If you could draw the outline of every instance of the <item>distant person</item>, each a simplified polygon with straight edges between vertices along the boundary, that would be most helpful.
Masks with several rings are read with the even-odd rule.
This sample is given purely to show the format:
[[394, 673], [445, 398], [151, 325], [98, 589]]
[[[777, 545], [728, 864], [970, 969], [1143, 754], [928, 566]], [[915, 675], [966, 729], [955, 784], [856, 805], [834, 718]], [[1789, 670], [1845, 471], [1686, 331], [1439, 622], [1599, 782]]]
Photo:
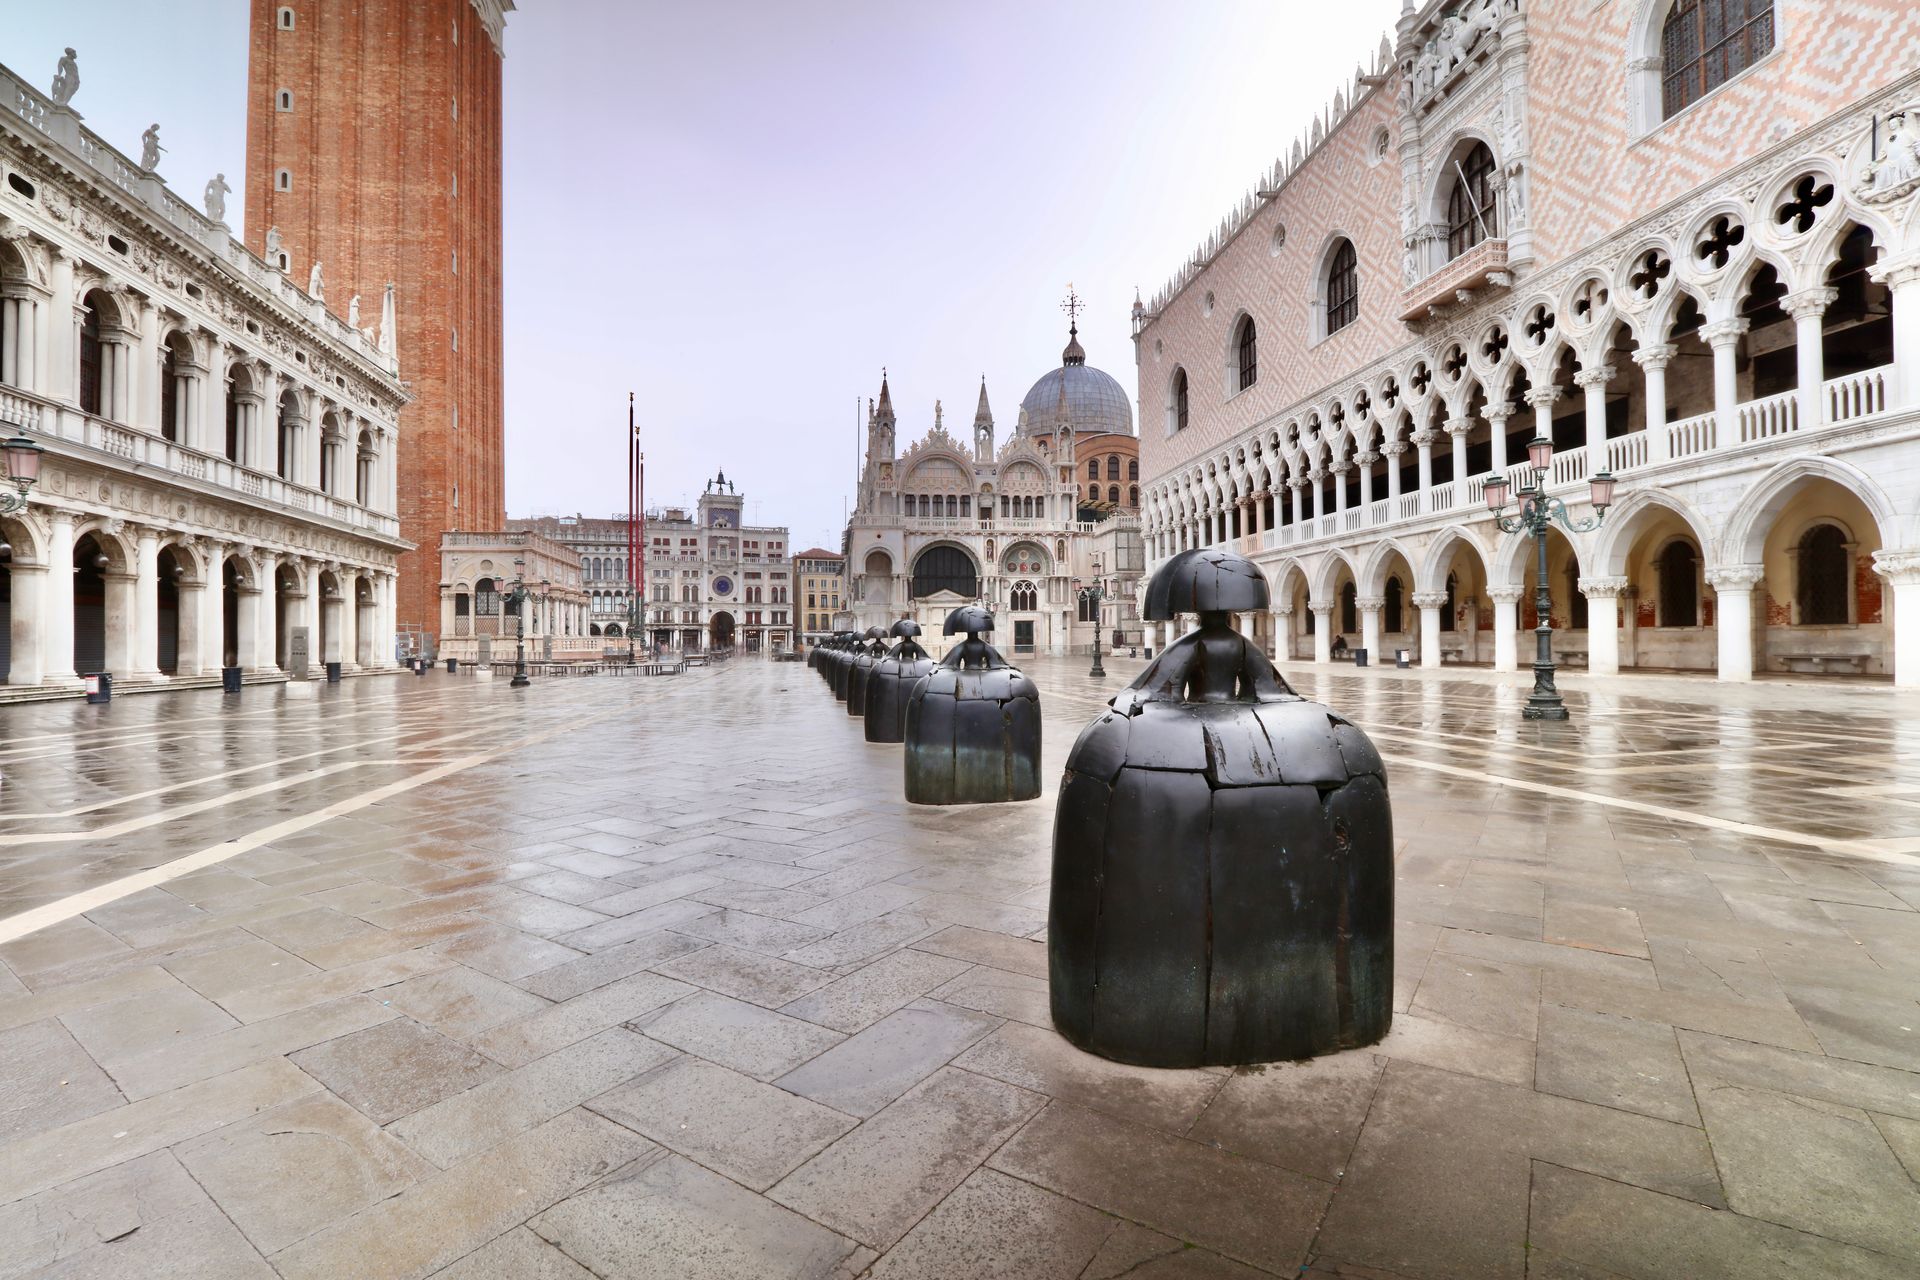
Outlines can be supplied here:
[[1343, 635], [1336, 634], [1332, 641], [1331, 656], [1336, 659], [1347, 657], [1349, 651], [1347, 643]]

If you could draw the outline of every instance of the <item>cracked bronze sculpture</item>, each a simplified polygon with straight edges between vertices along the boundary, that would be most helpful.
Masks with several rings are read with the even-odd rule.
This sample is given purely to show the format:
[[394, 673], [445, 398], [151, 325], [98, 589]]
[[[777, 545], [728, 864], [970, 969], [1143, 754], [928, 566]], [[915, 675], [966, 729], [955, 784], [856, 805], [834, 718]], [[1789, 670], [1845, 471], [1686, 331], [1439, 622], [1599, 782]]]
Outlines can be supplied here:
[[837, 700], [844, 702], [848, 695], [848, 680], [854, 648], [860, 644], [860, 638], [857, 632], [848, 632], [835, 656], [835, 661], [830, 673], [830, 682]]
[[933, 660], [916, 640], [922, 630], [917, 622], [902, 619], [893, 625], [891, 633], [900, 639], [885, 658], [876, 663], [867, 680], [865, 716], [865, 739], [874, 743], [900, 743], [904, 741], [909, 698], [916, 684], [933, 671]]
[[951, 613], [943, 626], [945, 635], [966, 634], [909, 693], [905, 731], [905, 791], [908, 802], [935, 805], [1030, 800], [1040, 795], [1041, 717], [1037, 686], [979, 636], [993, 629], [992, 615], [979, 606], [964, 606]]
[[1092, 1053], [1140, 1066], [1191, 1067], [1299, 1059], [1375, 1043], [1387, 1033], [1392, 1013], [1393, 861], [1391, 814], [1384, 766], [1368, 738], [1336, 712], [1295, 695], [1261, 652], [1232, 628], [1231, 613], [1268, 607], [1268, 585], [1251, 561], [1222, 551], [1187, 551], [1166, 562], [1148, 584], [1144, 617], [1157, 622], [1196, 612], [1200, 629], [1173, 642], [1081, 734], [1068, 758], [1056, 812], [1048, 942], [1052, 1017], [1064, 1037]]
[[846, 711], [850, 717], [864, 718], [866, 709], [866, 696], [870, 675], [877, 662], [886, 655], [885, 632], [879, 626], [872, 626], [864, 634], [864, 643], [857, 643], [850, 654], [847, 684]]

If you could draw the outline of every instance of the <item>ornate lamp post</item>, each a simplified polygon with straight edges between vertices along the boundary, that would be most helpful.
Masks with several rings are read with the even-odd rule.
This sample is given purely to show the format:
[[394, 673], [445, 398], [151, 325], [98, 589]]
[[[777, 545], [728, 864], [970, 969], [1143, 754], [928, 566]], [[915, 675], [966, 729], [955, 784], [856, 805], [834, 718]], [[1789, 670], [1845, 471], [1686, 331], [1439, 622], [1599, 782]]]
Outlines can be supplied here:
[[1531, 536], [1537, 547], [1535, 684], [1522, 713], [1526, 719], [1567, 720], [1570, 716], [1557, 690], [1551, 647], [1550, 596], [1547, 555], [1547, 530], [1555, 522], [1570, 532], [1586, 532], [1600, 527], [1606, 508], [1612, 504], [1615, 479], [1605, 470], [1590, 478], [1590, 501], [1596, 515], [1578, 522], [1570, 516], [1563, 501], [1544, 495], [1544, 485], [1554, 449], [1550, 438], [1537, 436], [1527, 446], [1531, 480], [1517, 495], [1520, 500], [1518, 515], [1500, 515], [1508, 499], [1508, 480], [1497, 472], [1484, 483], [1484, 497], [1501, 530]]
[[[534, 593], [524, 579], [525, 560], [517, 557], [515, 561], [516, 579], [504, 598], [514, 607], [516, 619], [516, 656], [515, 673], [510, 682], [510, 688], [524, 688], [530, 685], [525, 662], [525, 605]], [[551, 586], [549, 580], [541, 580], [540, 591], [544, 596]]]
[[0, 444], [0, 452], [4, 457], [7, 475], [16, 490], [12, 494], [0, 490], [0, 514], [10, 514], [23, 510], [28, 504], [28, 493], [37, 481], [41, 458], [42, 448], [22, 434], [11, 438]]
[[1094, 624], [1092, 665], [1088, 673], [1089, 678], [1105, 678], [1106, 674], [1101, 661], [1100, 636], [1102, 621], [1102, 603], [1105, 597], [1104, 584], [1100, 576], [1103, 569], [1102, 558], [1096, 555], [1093, 560], [1094, 581], [1091, 586], [1080, 588], [1079, 599], [1084, 603], [1090, 603]]

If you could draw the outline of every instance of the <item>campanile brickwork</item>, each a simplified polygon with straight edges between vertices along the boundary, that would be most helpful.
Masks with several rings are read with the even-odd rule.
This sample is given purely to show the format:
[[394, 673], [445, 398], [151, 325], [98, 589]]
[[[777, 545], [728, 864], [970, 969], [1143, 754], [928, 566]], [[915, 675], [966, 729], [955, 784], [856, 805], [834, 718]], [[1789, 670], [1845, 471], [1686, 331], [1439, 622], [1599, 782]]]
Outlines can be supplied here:
[[443, 531], [502, 528], [505, 522], [502, 387], [502, 103], [501, 0], [253, 0], [250, 15], [245, 242], [264, 255], [268, 228], [277, 227], [295, 279], [305, 285], [315, 260], [322, 262], [327, 304], [343, 317], [357, 293], [362, 326], [377, 324], [387, 283], [396, 288], [396, 345], [402, 377], [415, 399], [401, 412], [398, 477], [400, 532], [418, 548], [401, 559], [396, 622], [402, 627], [438, 631], [438, 549]]

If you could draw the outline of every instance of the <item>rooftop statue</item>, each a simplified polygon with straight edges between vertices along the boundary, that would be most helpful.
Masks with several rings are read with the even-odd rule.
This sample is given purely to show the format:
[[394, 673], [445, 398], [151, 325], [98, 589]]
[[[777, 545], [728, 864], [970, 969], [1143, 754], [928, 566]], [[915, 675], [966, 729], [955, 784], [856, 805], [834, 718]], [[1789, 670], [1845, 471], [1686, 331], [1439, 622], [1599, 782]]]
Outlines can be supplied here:
[[51, 96], [55, 104], [62, 107], [69, 105], [80, 84], [75, 48], [67, 47], [58, 62], [51, 87]]

